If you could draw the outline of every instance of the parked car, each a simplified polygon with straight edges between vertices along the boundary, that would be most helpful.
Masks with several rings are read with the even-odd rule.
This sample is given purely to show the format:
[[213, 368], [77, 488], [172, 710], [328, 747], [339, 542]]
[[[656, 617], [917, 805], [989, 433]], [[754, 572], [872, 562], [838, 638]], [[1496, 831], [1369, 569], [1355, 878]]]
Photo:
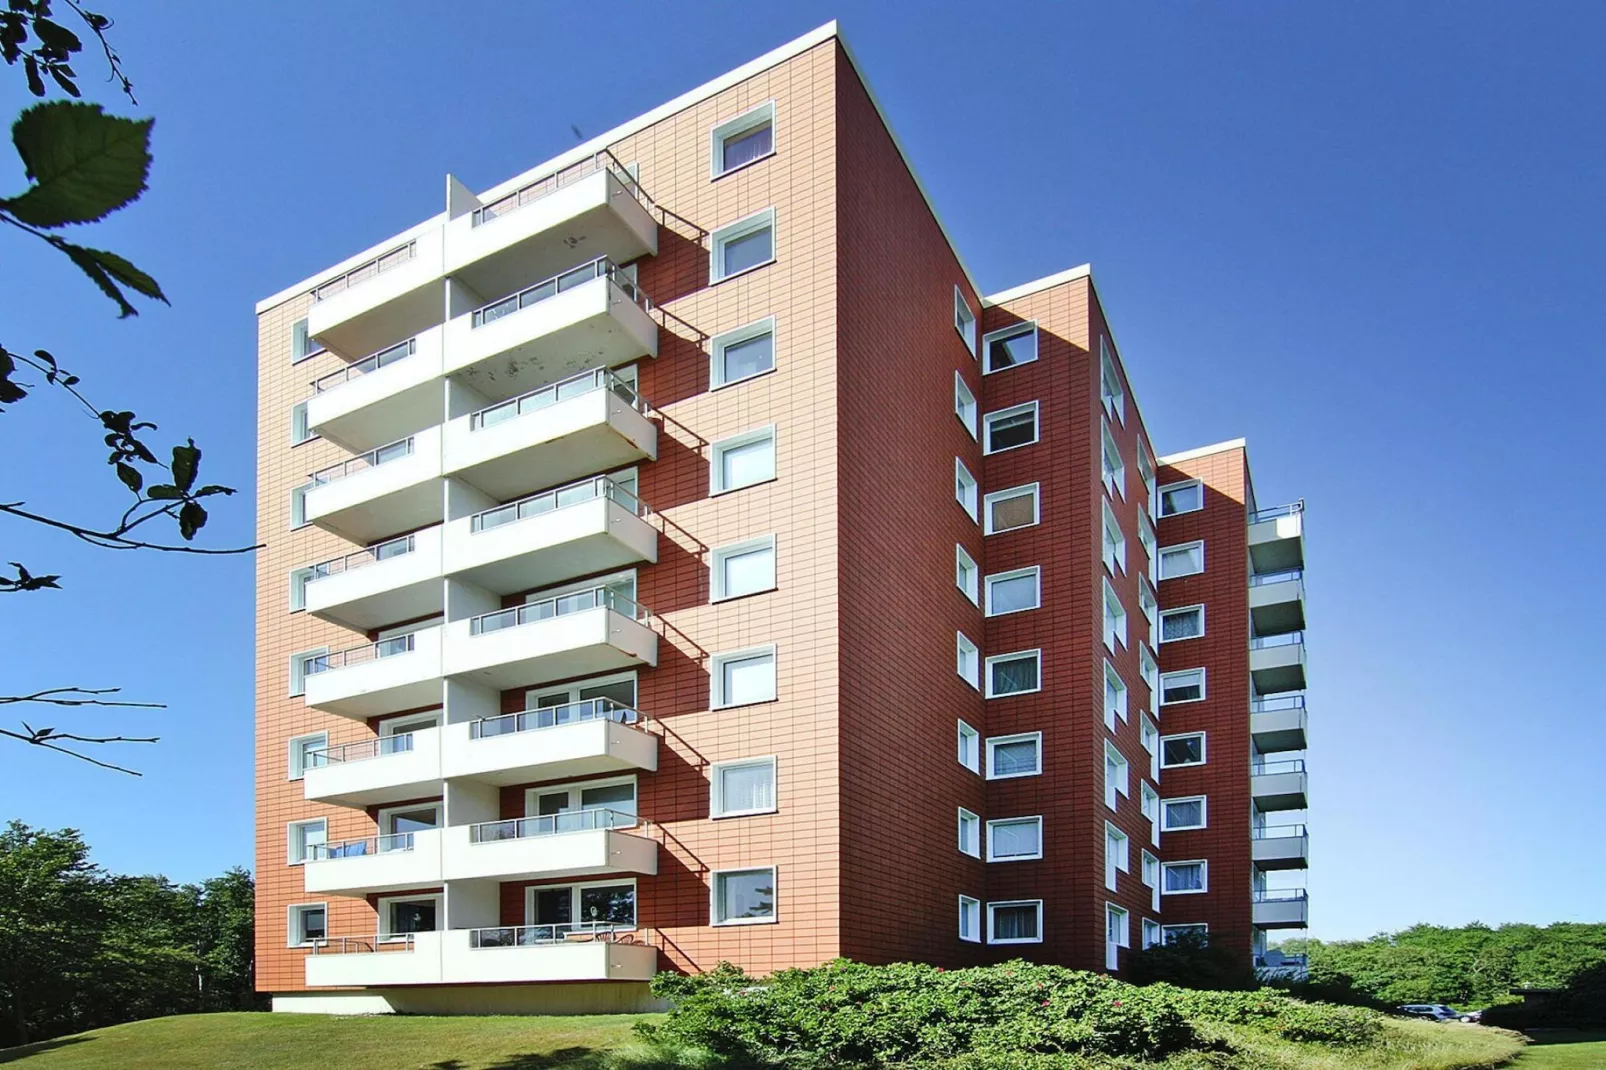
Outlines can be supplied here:
[[1462, 1012], [1459, 1018], [1461, 1022], [1473, 1024], [1481, 1023], [1481, 1018], [1484, 1010], [1480, 1010], [1468, 1011]]
[[1408, 1004], [1399, 1006], [1398, 1011], [1402, 1014], [1440, 1022], [1461, 1020], [1461, 1013], [1453, 1008], [1442, 1004]]

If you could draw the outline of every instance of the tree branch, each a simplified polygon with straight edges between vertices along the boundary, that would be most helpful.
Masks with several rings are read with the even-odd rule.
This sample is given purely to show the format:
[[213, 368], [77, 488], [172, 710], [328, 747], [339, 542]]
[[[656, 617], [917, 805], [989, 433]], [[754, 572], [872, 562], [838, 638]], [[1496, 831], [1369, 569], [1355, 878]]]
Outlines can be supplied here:
[[[49, 740], [56, 738], [75, 739], [80, 737], [66, 736], [58, 736], [18, 733], [0, 727], [0, 736], [9, 737], [33, 745], [68, 755], [96, 766], [138, 777], [143, 775], [140, 772], [95, 758], [66, 747], [58, 746]], [[110, 737], [104, 740], [86, 739], [82, 741], [91, 743], [108, 742], [120, 742], [153, 743], [158, 741], [155, 737], [141, 738]]]
[[257, 544], [246, 547], [216, 549], [145, 542], [124, 537], [118, 530], [100, 531], [58, 520], [22, 509], [23, 502], [0, 503], [0, 512], [65, 531], [100, 548], [125, 550], [142, 549], [200, 555], [234, 555], [252, 552], [263, 545]]
[[165, 703], [148, 703], [104, 699], [99, 696], [121, 693], [121, 688], [115, 687], [92, 689], [76, 687], [59, 687], [46, 689], [24, 696], [0, 696], [0, 704], [34, 703], [69, 707], [88, 706], [165, 709]]

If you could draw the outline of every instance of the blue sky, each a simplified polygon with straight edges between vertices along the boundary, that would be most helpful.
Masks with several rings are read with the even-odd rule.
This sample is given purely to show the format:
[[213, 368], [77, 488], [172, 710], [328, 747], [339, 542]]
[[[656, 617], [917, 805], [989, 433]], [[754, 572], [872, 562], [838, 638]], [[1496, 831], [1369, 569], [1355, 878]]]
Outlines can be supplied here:
[[[836, 16], [978, 282], [990, 292], [1091, 260], [1152, 437], [1161, 453], [1246, 435], [1263, 504], [1306, 498], [1311, 628], [1312, 936], [1352, 937], [1416, 922], [1602, 920], [1598, 824], [1606, 790], [1588, 761], [1603, 744], [1601, 700], [1580, 684], [1597, 664], [1585, 616], [1602, 595], [1600, 496], [1577, 478], [1601, 424], [1606, 262], [1606, 72], [1595, 49], [1606, 22], [1599, 5], [1166, 4], [953, 5], [829, 4], [333, 4], [106, 3], [141, 107], [119, 100], [88, 56], [78, 66], [89, 94], [121, 112], [157, 116], [152, 190], [139, 205], [94, 228], [91, 243], [120, 251], [156, 275], [174, 302], [127, 323], [63, 261], [16, 235], [0, 235], [9, 286], [0, 308], [6, 345], [53, 348], [101, 404], [132, 408], [207, 450], [202, 475], [244, 492], [214, 510], [213, 545], [251, 541], [254, 415], [254, 302], [440, 209], [446, 171], [482, 189], [588, 138]], [[147, 774], [138, 781], [0, 741], [0, 816], [82, 829], [107, 867], [196, 879], [251, 860], [252, 573], [250, 561], [105, 554], [0, 522], [0, 557], [64, 575], [65, 592], [9, 597], [0, 616], [0, 692], [68, 684], [122, 684], [131, 698], [167, 700], [167, 712], [38, 715], [63, 727], [161, 733], [161, 745], [121, 752]], [[91, 518], [122, 508], [92, 423], [61, 433], [68, 409], [40, 398], [0, 417], [5, 496]], [[22, 106], [21, 76], [4, 71], [0, 104]], [[0, 190], [21, 187], [20, 166], [0, 163]]]

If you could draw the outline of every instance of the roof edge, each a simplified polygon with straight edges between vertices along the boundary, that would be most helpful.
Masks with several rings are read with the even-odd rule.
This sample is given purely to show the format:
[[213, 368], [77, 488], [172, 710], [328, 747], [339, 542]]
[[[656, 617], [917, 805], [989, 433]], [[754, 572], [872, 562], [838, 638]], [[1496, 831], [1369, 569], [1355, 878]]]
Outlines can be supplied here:
[[1092, 271], [1091, 262], [1083, 264], [982, 298], [983, 307], [991, 307], [1024, 297], [1065, 283], [1091, 277]]
[[1247, 438], [1238, 438], [1163, 456], [1156, 459], [1156, 464], [1172, 464], [1234, 449], [1242, 449], [1247, 453]]

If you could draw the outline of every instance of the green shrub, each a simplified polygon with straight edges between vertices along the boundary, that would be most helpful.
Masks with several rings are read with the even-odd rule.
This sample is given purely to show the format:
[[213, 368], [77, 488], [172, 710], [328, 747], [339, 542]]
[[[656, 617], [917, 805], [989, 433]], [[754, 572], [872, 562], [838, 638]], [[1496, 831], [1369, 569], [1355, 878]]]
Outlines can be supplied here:
[[1210, 992], [1184, 991], [1179, 993], [1179, 1002], [1191, 1019], [1250, 1026], [1289, 1040], [1344, 1046], [1366, 1045], [1377, 1041], [1382, 1033], [1384, 1018], [1376, 1012], [1363, 1008], [1304, 1002], [1269, 988], [1253, 992]]

